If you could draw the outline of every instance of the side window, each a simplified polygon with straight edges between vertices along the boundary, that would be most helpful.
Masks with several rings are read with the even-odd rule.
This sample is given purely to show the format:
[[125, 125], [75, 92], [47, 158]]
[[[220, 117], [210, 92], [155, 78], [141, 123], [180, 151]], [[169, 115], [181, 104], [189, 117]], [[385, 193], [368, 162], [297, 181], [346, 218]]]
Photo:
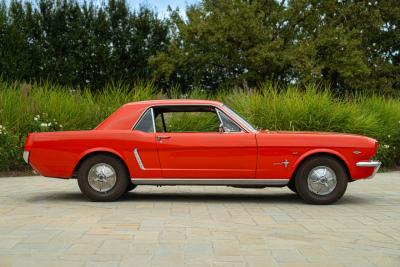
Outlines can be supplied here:
[[222, 125], [224, 132], [240, 132], [242, 131], [240, 127], [234, 122], [224, 113], [218, 110], [218, 114], [221, 120]]
[[155, 122], [157, 132], [218, 132], [220, 123], [217, 115], [215, 111], [214, 112], [206, 111], [208, 112], [199, 111], [179, 112], [173, 111], [175, 112], [165, 112], [157, 114]]
[[154, 132], [154, 128], [153, 119], [152, 109], [150, 108], [143, 114], [139, 121], [136, 125], [134, 129], [137, 130], [150, 133], [150, 132]]

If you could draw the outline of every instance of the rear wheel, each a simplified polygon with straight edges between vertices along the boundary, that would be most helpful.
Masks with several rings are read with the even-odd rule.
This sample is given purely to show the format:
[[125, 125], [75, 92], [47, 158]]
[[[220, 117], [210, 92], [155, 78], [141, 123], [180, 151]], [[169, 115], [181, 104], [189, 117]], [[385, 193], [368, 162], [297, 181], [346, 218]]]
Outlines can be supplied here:
[[93, 201], [114, 201], [123, 195], [126, 191], [129, 184], [129, 175], [123, 163], [116, 157], [109, 155], [96, 155], [85, 160], [78, 171], [78, 184], [81, 191], [84, 195]]
[[348, 178], [347, 173], [343, 165], [337, 160], [328, 156], [322, 156], [320, 157], [314, 157], [307, 160], [300, 166], [295, 178], [295, 188], [302, 199], [306, 202], [312, 204], [332, 204], [341, 198], [347, 189]]

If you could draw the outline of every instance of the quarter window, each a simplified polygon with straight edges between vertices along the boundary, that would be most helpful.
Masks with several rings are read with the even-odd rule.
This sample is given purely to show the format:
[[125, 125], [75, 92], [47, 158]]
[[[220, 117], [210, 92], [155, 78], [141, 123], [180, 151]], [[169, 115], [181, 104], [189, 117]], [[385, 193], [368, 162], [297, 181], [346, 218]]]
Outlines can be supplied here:
[[169, 112], [165, 112], [157, 114], [155, 122], [157, 132], [218, 132], [220, 122], [215, 110], [213, 111], [190, 111], [186, 112], [182, 111]]
[[138, 123], [136, 125], [134, 129], [139, 131], [146, 132], [151, 133], [149, 132], [154, 132], [153, 113], [152, 109], [151, 108], [147, 110], [140, 119]]

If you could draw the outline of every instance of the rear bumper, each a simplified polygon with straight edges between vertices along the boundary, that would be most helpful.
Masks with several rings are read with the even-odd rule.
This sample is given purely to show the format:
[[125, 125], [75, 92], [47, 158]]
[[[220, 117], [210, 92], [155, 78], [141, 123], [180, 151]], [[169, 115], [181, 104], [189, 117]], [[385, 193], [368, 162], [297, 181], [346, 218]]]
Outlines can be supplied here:
[[373, 178], [378, 171], [381, 165], [381, 162], [379, 161], [360, 161], [362, 162], [357, 162], [356, 165], [357, 167], [370, 168], [374, 168], [373, 173], [368, 177], [365, 179], [369, 179]]
[[23, 158], [26, 163], [29, 164], [29, 158], [30, 152], [26, 150], [23, 152]]

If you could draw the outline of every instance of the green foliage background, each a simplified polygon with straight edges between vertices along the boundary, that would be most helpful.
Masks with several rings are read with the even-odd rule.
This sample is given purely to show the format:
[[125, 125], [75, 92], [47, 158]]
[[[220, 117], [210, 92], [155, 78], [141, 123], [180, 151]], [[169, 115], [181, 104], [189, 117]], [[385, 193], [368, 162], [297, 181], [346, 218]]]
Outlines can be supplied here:
[[[178, 89], [171, 90], [170, 94], [172, 98], [216, 99], [224, 102], [256, 126], [263, 129], [278, 130], [331, 131], [352, 133], [366, 135], [377, 139], [380, 143], [378, 158], [383, 161], [385, 167], [392, 167], [400, 164], [400, 99], [392, 99], [379, 96], [368, 96], [360, 94], [346, 100], [341, 100], [333, 95], [329, 90], [308, 85], [303, 91], [296, 87], [278, 88], [268, 82], [250, 90], [239, 89], [231, 90], [221, 90], [215, 93], [196, 88], [189, 93], [184, 94]], [[89, 90], [76, 91], [66, 87], [55, 86], [48, 84], [37, 85], [0, 83], [0, 170], [16, 170], [28, 167], [22, 161], [23, 145], [28, 132], [92, 129], [123, 104], [128, 102], [151, 99], [165, 99], [166, 95], [158, 93], [158, 89], [151, 83], [138, 83], [132, 86], [113, 84], [106, 86], [102, 92], [94, 93]], [[185, 129], [194, 125], [199, 128], [209, 129], [209, 120], [186, 120], [183, 116], [181, 121], [174, 120], [173, 124], [181, 129]]]
[[168, 22], [158, 18], [156, 13], [146, 8], [130, 11], [125, 1], [110, 0], [106, 5], [97, 6], [89, 2], [69, 0], [39, 0], [35, 3], [28, 1], [12, 0], [8, 6], [4, 1], [0, 0], [0, 59], [0, 75], [5, 79], [12, 81], [18, 80], [33, 81], [50, 81], [57, 84], [78, 87], [88, 87], [100, 89], [108, 82], [115, 81], [123, 81], [131, 83], [136, 80], [150, 78], [152, 68], [147, 62], [150, 56], [165, 50], [168, 43]]
[[170, 15], [165, 18], [145, 7], [131, 11], [124, 0], [107, 0], [105, 4], [95, 5], [90, 1], [60, 0], [38, 0], [33, 5], [31, 1], [14, 0], [8, 5], [0, 0], [0, 56], [0, 75], [9, 81], [24, 80], [29, 82], [50, 81], [62, 85], [100, 90], [108, 83], [117, 81], [132, 85], [138, 80], [152, 80], [157, 86], [165, 91], [174, 86], [178, 86], [187, 92], [198, 86], [207, 90], [216, 90], [222, 87], [237, 87], [250, 88], [269, 80], [285, 85], [295, 84], [302, 88], [309, 83], [325, 85], [336, 93], [363, 92], [398, 93], [400, 88], [400, 6], [397, 0], [366, 0], [362, 1], [352, 0], [341, 1], [333, 0], [288, 0], [284, 1], [270, 0], [202, 0], [198, 4], [187, 7], [185, 15], [178, 11], [171, 10]]
[[[0, 170], [17, 170], [26, 167], [21, 160], [22, 146], [27, 133], [34, 131], [49, 131], [91, 129], [125, 102], [156, 98], [201, 98], [222, 100], [259, 127], [274, 130], [312, 130], [345, 132], [367, 135], [378, 139], [381, 144], [378, 156], [388, 168], [400, 164], [400, 57], [400, 6], [397, 0], [348, 0], [344, 1], [330, 0], [251, 0], [201, 0], [198, 4], [187, 7], [184, 14], [177, 10], [170, 10], [169, 16], [164, 18], [145, 6], [135, 10], [130, 9], [124, 0], [109, 0], [102, 4], [94, 4], [90, 1], [61, 0], [9, 1], [0, 0]], [[173, 121], [177, 127], [186, 128], [185, 124], [199, 122]]]

